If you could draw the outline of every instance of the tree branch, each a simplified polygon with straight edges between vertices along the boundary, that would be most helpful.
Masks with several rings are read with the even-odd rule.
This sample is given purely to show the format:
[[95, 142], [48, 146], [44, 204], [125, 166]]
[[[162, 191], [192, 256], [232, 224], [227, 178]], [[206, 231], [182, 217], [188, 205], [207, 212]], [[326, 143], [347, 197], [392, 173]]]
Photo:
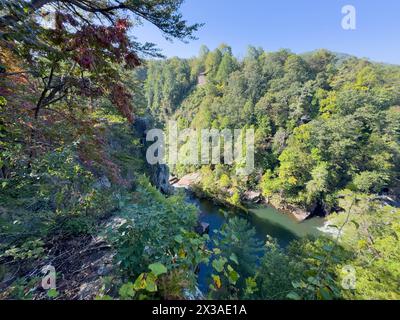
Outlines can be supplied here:
[[43, 102], [46, 98], [47, 93], [50, 87], [53, 77], [55, 69], [56, 62], [54, 62], [51, 68], [51, 69], [48, 81], [46, 86], [42, 92], [37, 104], [35, 110], [34, 118], [37, 119], [39, 114], [39, 112]]

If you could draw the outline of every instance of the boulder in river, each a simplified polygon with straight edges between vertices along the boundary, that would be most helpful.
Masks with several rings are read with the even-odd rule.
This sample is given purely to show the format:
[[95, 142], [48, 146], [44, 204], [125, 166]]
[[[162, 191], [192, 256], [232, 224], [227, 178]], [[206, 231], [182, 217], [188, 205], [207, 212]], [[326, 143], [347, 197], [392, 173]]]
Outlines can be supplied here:
[[311, 214], [308, 212], [304, 210], [298, 209], [293, 209], [289, 211], [291, 212], [291, 213], [296, 219], [296, 220], [300, 221], [300, 222], [305, 220], [309, 218]]
[[210, 228], [210, 223], [200, 222], [200, 220], [195, 228], [196, 233], [201, 234], [199, 235], [209, 234]]

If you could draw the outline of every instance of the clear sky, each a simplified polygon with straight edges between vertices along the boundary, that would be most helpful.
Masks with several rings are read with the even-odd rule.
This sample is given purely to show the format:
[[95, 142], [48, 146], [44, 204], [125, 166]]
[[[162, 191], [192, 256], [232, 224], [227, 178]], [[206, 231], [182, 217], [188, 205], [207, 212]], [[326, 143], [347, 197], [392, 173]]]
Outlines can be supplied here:
[[[155, 42], [163, 51], [164, 55], [169, 56], [189, 57], [197, 55], [200, 46], [204, 44], [213, 49], [222, 43], [227, 43], [233, 48], [234, 54], [240, 57], [244, 55], [248, 45], [260, 46], [269, 51], [273, 51], [283, 48], [291, 49], [294, 53], [301, 53], [323, 48], [338, 52], [351, 54], [381, 62], [400, 64], [400, 0], [248, 0], [244, 1], [234, 0], [186, 0], [181, 9], [185, 19], [190, 23], [201, 22], [206, 24], [197, 34], [198, 40], [185, 44], [179, 41], [170, 42], [166, 41], [158, 30], [147, 23], [135, 30], [134, 34], [141, 41]], [[356, 8], [357, 20], [356, 30], [344, 30], [341, 25], [343, 15], [341, 11], [344, 5], [352, 5]]]

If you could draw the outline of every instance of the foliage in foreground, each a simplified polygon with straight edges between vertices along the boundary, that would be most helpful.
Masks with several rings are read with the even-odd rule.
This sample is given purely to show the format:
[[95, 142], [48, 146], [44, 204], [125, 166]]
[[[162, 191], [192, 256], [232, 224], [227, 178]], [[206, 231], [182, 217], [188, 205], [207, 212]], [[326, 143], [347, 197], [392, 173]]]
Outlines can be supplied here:
[[[245, 220], [234, 219], [235, 221], [227, 224], [221, 235], [231, 234], [228, 239], [232, 241], [228, 251], [245, 252], [247, 256], [237, 259], [238, 278], [242, 280], [242, 286], [233, 287], [225, 280], [218, 290], [213, 286], [213, 297], [249, 299], [269, 299], [273, 300], [288, 299], [303, 300], [360, 299], [387, 299], [392, 300], [399, 299], [399, 262], [400, 254], [399, 239], [400, 233], [398, 216], [400, 211], [390, 206], [382, 206], [371, 198], [363, 198], [350, 192], [342, 200], [347, 209], [331, 221], [337, 224], [329, 226], [335, 231], [334, 239], [324, 237], [295, 240], [286, 248], [281, 248], [274, 239], [268, 238], [260, 262], [256, 262], [261, 256], [251, 246], [256, 241], [242, 236], [252, 232]], [[234, 239], [248, 239], [245, 241], [236, 243]], [[241, 268], [241, 263], [248, 267], [250, 262], [250, 268]], [[237, 253], [234, 260], [241, 255]], [[229, 259], [221, 261], [226, 264]], [[239, 229], [234, 226], [241, 225]]]
[[[175, 299], [183, 299], [185, 292], [193, 292], [196, 285], [196, 276], [195, 272], [199, 264], [208, 261], [208, 253], [204, 244], [209, 240], [208, 235], [200, 236], [194, 231], [198, 222], [196, 208], [186, 203], [182, 195], [166, 198], [150, 185], [146, 179], [142, 179], [134, 195], [134, 201], [123, 209], [122, 215], [127, 221], [111, 234], [112, 241], [117, 249], [116, 262], [120, 269], [123, 279], [135, 279], [139, 277], [137, 281], [153, 282], [158, 284], [159, 292], [155, 296], [156, 288], [149, 291], [154, 294], [149, 296], [155, 298], [160, 295], [164, 298]], [[155, 272], [144, 275], [155, 262], [163, 271], [163, 276], [156, 281], [153, 276], [161, 276]]]
[[[168, 36], [184, 39], [190, 37], [199, 25], [187, 26], [177, 11], [182, 1], [124, 1], [115, 7], [106, 7], [114, 1], [95, 1], [94, 8], [83, 3], [78, 9], [75, 1], [3, 1], [0, 22], [0, 263], [0, 277], [8, 285], [6, 297], [31, 300], [39, 281], [37, 270], [50, 259], [46, 256], [56, 241], [75, 240], [83, 236], [97, 235], [99, 223], [113, 211], [120, 209], [126, 219], [120, 227], [111, 231], [108, 240], [116, 252], [115, 262], [119, 270], [105, 282], [100, 298], [141, 299], [183, 299], [191, 296], [196, 286], [196, 269], [201, 262], [212, 266], [209, 297], [231, 299], [399, 299], [400, 241], [399, 210], [375, 200], [382, 193], [399, 196], [400, 72], [398, 67], [377, 64], [354, 58], [339, 62], [335, 55], [326, 51], [300, 56], [284, 50], [272, 54], [253, 47], [242, 61], [236, 59], [226, 44], [211, 52], [203, 47], [198, 58], [186, 60], [149, 61], [149, 67], [131, 72], [141, 64], [140, 54], [159, 55], [152, 44], [138, 44], [127, 36], [133, 23], [120, 15], [130, 12], [151, 21]], [[132, 128], [123, 122], [145, 113], [145, 105], [161, 123], [172, 117], [179, 120], [180, 127], [245, 128], [254, 127], [256, 131], [257, 167], [255, 174], [244, 181], [234, 175], [234, 169], [222, 165], [197, 168], [177, 166], [174, 170], [179, 174], [199, 170], [203, 173], [202, 189], [214, 197], [216, 189], [232, 205], [239, 205], [244, 191], [257, 188], [273, 203], [284, 201], [315, 211], [338, 212], [331, 219], [338, 239], [306, 239], [295, 241], [287, 248], [282, 248], [271, 238], [263, 244], [256, 239], [254, 231], [245, 220], [234, 218], [215, 234], [212, 251], [207, 250], [208, 237], [193, 232], [197, 222], [196, 211], [179, 196], [165, 198], [137, 174], [145, 172], [139, 139], [131, 134]], [[198, 74], [207, 73], [207, 84], [196, 86]], [[56, 298], [61, 292], [49, 290], [47, 298]], [[146, 74], [145, 87], [139, 80]], [[35, 7], [40, 4], [47, 3], [45, 8]], [[101, 17], [90, 14], [94, 9]]]

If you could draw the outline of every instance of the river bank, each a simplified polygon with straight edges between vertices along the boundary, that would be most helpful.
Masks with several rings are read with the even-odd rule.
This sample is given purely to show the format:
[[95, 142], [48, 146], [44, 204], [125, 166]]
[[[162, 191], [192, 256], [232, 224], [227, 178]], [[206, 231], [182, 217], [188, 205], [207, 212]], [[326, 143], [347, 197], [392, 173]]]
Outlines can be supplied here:
[[197, 197], [207, 199], [217, 204], [235, 209], [247, 211], [247, 206], [262, 205], [273, 208], [283, 214], [289, 215], [299, 222], [305, 221], [311, 217], [311, 212], [296, 207], [286, 203], [280, 199], [267, 199], [262, 196], [261, 192], [252, 190], [248, 190], [244, 192], [241, 201], [243, 204], [238, 204], [234, 205], [226, 200], [226, 198], [217, 194], [215, 195], [210, 195], [205, 192], [199, 186], [201, 179], [200, 173], [196, 172], [184, 176], [180, 179], [171, 176], [169, 180], [173, 189], [185, 189], [195, 194]]
[[[208, 249], [213, 250], [213, 239], [215, 236], [215, 232], [221, 230], [228, 219], [235, 216], [239, 216], [248, 221], [255, 230], [256, 237], [261, 243], [265, 243], [268, 237], [275, 238], [280, 247], [285, 248], [293, 241], [308, 236], [319, 236], [325, 234], [324, 229], [327, 223], [324, 218], [317, 217], [309, 218], [309, 214], [295, 208], [282, 207], [278, 209], [274, 207], [262, 197], [261, 193], [252, 191], [246, 192], [241, 206], [234, 206], [226, 202], [223, 198], [209, 196], [199, 188], [201, 177], [199, 173], [193, 173], [178, 179], [174, 176], [169, 180], [173, 189], [178, 190], [184, 189], [186, 194], [186, 201], [194, 205], [198, 208], [199, 216], [199, 231], [208, 233], [211, 240], [208, 244]], [[213, 270], [210, 265], [202, 264], [199, 266], [198, 281], [198, 285], [201, 292], [206, 295], [209, 289], [210, 280]]]
[[[215, 231], [220, 231], [230, 218], [237, 216], [248, 221], [255, 230], [255, 236], [260, 242], [264, 244], [268, 237], [275, 238], [280, 247], [285, 248], [289, 246], [292, 241], [309, 236], [318, 236], [323, 234], [320, 229], [324, 224], [324, 219], [320, 218], [314, 218], [301, 222], [297, 221], [293, 216], [283, 213], [271, 207], [260, 204], [254, 204], [248, 207], [246, 211], [229, 208], [206, 198], [199, 198], [187, 188], [186, 197], [186, 201], [197, 207], [199, 214], [199, 221], [201, 225], [206, 225], [211, 241], [208, 242], [208, 249], [212, 250], [214, 246], [213, 240], [216, 235]], [[198, 286], [201, 292], [206, 295], [209, 289], [208, 287], [212, 278], [213, 271], [212, 266], [204, 264], [199, 265], [198, 282]]]

